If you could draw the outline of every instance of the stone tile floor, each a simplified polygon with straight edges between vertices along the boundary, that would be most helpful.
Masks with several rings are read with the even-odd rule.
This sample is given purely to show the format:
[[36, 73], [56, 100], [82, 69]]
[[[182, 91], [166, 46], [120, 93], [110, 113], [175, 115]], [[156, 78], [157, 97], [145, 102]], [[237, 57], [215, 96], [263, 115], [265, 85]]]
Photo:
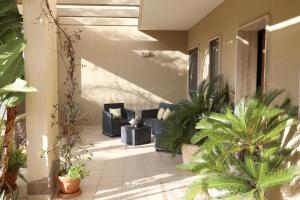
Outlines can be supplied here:
[[[178, 200], [182, 199], [187, 186], [194, 180], [195, 176], [189, 173], [176, 169], [176, 165], [181, 164], [182, 160], [181, 156], [172, 157], [170, 153], [162, 152], [156, 152], [153, 143], [139, 146], [127, 146], [121, 143], [120, 138], [110, 138], [102, 134], [101, 127], [84, 127], [82, 133], [82, 135], [85, 140], [94, 144], [90, 149], [94, 156], [94, 160], [87, 165], [90, 172], [90, 176], [84, 179], [81, 184], [82, 196], [73, 199], [80, 200]], [[20, 197], [23, 197], [25, 191], [21, 188]], [[58, 196], [53, 199], [60, 199]]]

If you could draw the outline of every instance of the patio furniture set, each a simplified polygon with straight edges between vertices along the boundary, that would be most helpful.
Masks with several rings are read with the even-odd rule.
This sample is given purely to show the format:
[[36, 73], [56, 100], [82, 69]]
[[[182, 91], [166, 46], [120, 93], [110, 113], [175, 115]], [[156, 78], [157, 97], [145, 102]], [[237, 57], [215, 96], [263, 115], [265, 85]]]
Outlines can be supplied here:
[[121, 141], [129, 145], [138, 145], [147, 144], [151, 142], [151, 137], [153, 134], [155, 141], [155, 148], [158, 152], [159, 150], [168, 151], [161, 144], [161, 139], [162, 135], [166, 132], [166, 127], [164, 121], [174, 110], [176, 106], [173, 104], [164, 103], [160, 103], [158, 108], [154, 109], [148, 109], [140, 111], [140, 118], [141, 122], [139, 126], [130, 125], [130, 121], [136, 117], [136, 113], [132, 110], [126, 109], [124, 103], [112, 103], [110, 104], [104, 104], [103, 117], [103, 134], [112, 137], [121, 137]]

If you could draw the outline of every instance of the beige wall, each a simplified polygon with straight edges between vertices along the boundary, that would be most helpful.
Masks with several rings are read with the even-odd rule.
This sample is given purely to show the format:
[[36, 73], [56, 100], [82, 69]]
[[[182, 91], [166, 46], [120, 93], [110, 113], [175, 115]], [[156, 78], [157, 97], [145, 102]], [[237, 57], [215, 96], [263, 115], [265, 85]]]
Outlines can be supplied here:
[[[82, 40], [76, 45], [78, 66], [77, 71], [77, 76], [82, 93], [78, 99], [83, 109], [88, 114], [88, 120], [87, 125], [101, 125], [103, 103], [124, 102], [128, 108], [136, 110], [146, 108], [155, 108], [160, 101], [171, 102], [176, 102], [186, 97], [187, 85], [187, 32], [163, 32], [155, 31], [139, 32], [136, 27], [104, 26], [67, 26], [67, 30], [70, 34], [73, 30], [83, 29], [81, 36]], [[59, 96], [63, 94], [64, 67], [60, 61], [59, 72]], [[139, 54], [141, 50], [151, 50], [151, 57], [143, 57]]]
[[[241, 26], [250, 22], [258, 18], [266, 15], [270, 16], [271, 26], [283, 22], [285, 26], [289, 23], [286, 20], [300, 16], [300, 0], [227, 0], [198, 23], [189, 31], [188, 38], [188, 45], [190, 49], [196, 46], [200, 46], [200, 61], [199, 72], [201, 78], [207, 64], [208, 48], [208, 40], [220, 34], [222, 43], [221, 48], [221, 60], [220, 73], [224, 75], [232, 89], [235, 89], [236, 59], [236, 39], [237, 29]], [[269, 61], [267, 68], [267, 88], [285, 88], [288, 95], [292, 98], [293, 103], [297, 103], [299, 87], [300, 51], [300, 25], [299, 20], [297, 24], [276, 30], [270, 32], [269, 43], [270, 48], [268, 53]]]

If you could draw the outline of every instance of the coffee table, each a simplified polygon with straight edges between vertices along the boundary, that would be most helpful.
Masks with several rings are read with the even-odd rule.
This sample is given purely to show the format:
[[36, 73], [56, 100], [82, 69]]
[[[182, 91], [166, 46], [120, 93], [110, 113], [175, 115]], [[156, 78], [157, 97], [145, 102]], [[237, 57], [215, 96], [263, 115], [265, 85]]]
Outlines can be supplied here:
[[138, 127], [126, 126], [122, 126], [121, 129], [121, 142], [122, 142], [128, 145], [135, 145], [133, 146], [139, 145], [151, 143], [151, 128], [147, 126]]

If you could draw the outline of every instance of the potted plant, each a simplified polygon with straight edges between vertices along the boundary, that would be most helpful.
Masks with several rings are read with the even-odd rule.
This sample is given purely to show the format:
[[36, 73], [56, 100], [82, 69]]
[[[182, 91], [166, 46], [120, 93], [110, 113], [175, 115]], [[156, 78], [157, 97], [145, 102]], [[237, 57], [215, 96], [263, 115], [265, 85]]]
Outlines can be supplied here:
[[180, 102], [171, 116], [166, 120], [165, 129], [167, 133], [162, 138], [162, 142], [165, 147], [169, 149], [175, 154], [182, 153], [184, 163], [188, 163], [193, 155], [193, 154], [197, 152], [199, 148], [197, 144], [192, 144], [190, 140], [196, 132], [195, 125], [198, 120], [210, 112], [221, 112], [225, 107], [229, 106], [229, 89], [227, 85], [224, 87], [220, 87], [220, 83], [221, 77], [219, 77], [210, 81], [206, 80], [202, 81], [197, 92], [190, 94], [190, 98]]
[[[19, 173], [20, 168], [25, 167], [26, 165], [27, 158], [26, 153], [22, 152], [24, 151], [20, 149], [18, 149], [13, 145], [11, 145], [10, 154], [8, 162], [8, 167], [5, 176], [6, 189], [7, 188], [11, 187], [9, 188], [15, 189], [17, 186], [16, 181], [18, 176], [19, 176], [23, 179], [24, 179], [22, 175], [20, 174]], [[3, 150], [3, 149], [1, 144], [0, 152], [1, 155]], [[2, 144], [3, 142], [0, 143]]]
[[57, 140], [54, 146], [54, 153], [58, 158], [60, 162], [60, 168], [59, 172], [57, 176], [57, 180], [60, 188], [59, 196], [63, 198], [72, 198], [81, 195], [80, 184], [81, 180], [87, 176], [88, 176], [88, 172], [85, 165], [86, 161], [91, 160], [93, 155], [88, 151], [88, 147], [81, 138], [79, 134], [74, 133], [72, 134], [64, 134], [57, 137]]
[[88, 173], [83, 162], [82, 162], [72, 166], [67, 170], [67, 174], [59, 174], [57, 178], [59, 184], [61, 195], [62, 196], [66, 196], [63, 194], [73, 194], [80, 193], [80, 181], [87, 176], [88, 176]]
[[288, 183], [300, 175], [300, 171], [295, 162], [289, 162], [296, 153], [299, 146], [299, 132], [295, 131], [296, 120], [289, 115], [289, 109], [287, 110], [276, 108], [266, 105], [264, 100], [259, 99], [244, 99], [236, 106], [234, 110], [229, 109], [224, 113], [212, 113], [207, 117], [201, 119], [197, 125], [198, 132], [192, 137], [192, 142], [196, 143], [204, 138], [207, 138], [201, 146], [201, 151], [195, 155], [192, 162], [181, 167], [188, 170], [199, 173], [199, 178], [190, 186], [185, 199], [190, 200], [194, 200], [197, 195], [201, 195], [203, 198], [224, 199], [255, 199], [262, 200], [266, 199], [266, 192], [272, 189]]

